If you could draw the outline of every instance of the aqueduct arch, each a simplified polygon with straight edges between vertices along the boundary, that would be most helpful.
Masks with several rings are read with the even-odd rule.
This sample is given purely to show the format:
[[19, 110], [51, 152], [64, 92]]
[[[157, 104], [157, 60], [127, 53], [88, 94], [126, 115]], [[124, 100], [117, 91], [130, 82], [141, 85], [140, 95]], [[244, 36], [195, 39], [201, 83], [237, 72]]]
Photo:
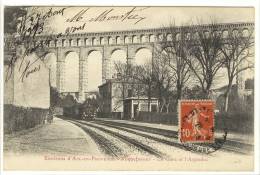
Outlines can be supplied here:
[[[162, 42], [166, 42], [175, 37], [180, 37], [180, 27], [176, 27], [176, 36], [170, 36], [166, 28], [164, 28], [123, 31], [103, 32], [95, 33], [84, 33], [56, 36], [57, 35], [43, 36], [37, 36], [35, 43], [42, 43], [40, 48], [37, 51], [40, 55], [47, 52], [52, 52], [56, 54], [57, 58], [57, 88], [59, 92], [64, 92], [65, 70], [65, 57], [67, 52], [76, 52], [79, 57], [79, 102], [85, 99], [84, 95], [87, 90], [88, 83], [87, 76], [87, 71], [88, 57], [91, 52], [95, 50], [100, 52], [102, 56], [102, 83], [103, 83], [110, 78], [110, 68], [111, 56], [114, 50], [120, 49], [125, 51], [127, 56], [127, 62], [131, 64], [134, 63], [134, 59], [137, 51], [141, 48], [147, 48], [153, 52], [154, 46], [158, 46]], [[204, 31], [209, 33], [214, 32], [221, 33], [223, 37], [228, 34], [234, 31], [242, 32], [245, 36], [250, 31], [254, 31], [254, 23], [230, 23], [226, 24], [218, 24], [217, 29], [214, 26], [214, 29], [209, 25], [189, 26], [189, 31], [186, 36], [193, 39], [196, 39], [196, 30], [202, 27]], [[8, 41], [8, 37], [5, 37], [5, 47], [9, 47], [12, 40]], [[166, 41], [162, 39], [167, 37]]]

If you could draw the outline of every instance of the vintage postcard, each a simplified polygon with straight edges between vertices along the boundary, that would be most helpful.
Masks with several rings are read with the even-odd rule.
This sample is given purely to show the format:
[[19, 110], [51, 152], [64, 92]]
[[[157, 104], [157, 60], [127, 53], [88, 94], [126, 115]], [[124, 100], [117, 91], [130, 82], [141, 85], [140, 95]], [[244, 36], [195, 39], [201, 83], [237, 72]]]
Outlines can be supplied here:
[[26, 6], [4, 6], [3, 11], [4, 16], [3, 71], [3, 171], [22, 170], [45, 171], [61, 170], [86, 171], [185, 171], [218, 171], [253, 172], [255, 168], [254, 112], [255, 30], [255, 7], [222, 7], [207, 6], [203, 7], [177, 6], [36, 6]]

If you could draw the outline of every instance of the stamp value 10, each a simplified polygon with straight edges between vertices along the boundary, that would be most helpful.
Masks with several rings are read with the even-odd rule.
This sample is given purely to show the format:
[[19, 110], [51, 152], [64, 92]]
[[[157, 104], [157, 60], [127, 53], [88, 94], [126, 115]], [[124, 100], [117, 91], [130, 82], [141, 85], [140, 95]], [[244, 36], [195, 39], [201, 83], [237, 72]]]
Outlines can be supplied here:
[[179, 141], [183, 143], [213, 143], [214, 141], [214, 109], [215, 105], [214, 101], [210, 100], [183, 100], [179, 101]]

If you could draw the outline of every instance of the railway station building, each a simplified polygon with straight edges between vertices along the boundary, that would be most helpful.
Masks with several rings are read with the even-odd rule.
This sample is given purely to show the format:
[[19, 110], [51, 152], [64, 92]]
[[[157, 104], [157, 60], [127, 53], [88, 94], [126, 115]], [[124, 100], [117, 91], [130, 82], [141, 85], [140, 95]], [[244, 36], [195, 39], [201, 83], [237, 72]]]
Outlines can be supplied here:
[[[100, 116], [103, 117], [108, 117], [120, 119], [128, 119], [133, 118], [136, 114], [137, 116], [137, 110], [142, 111], [140, 110], [147, 111], [157, 111], [158, 107], [158, 100], [154, 98], [150, 98], [148, 101], [148, 98], [139, 94], [143, 94], [143, 90], [144, 85], [139, 83], [139, 84], [135, 83], [132, 81], [125, 81], [119, 80], [115, 78], [116, 79], [112, 79], [106, 80], [106, 82], [100, 86], [99, 87], [99, 93], [101, 98], [100, 101]], [[149, 102], [150, 106], [148, 107]]]

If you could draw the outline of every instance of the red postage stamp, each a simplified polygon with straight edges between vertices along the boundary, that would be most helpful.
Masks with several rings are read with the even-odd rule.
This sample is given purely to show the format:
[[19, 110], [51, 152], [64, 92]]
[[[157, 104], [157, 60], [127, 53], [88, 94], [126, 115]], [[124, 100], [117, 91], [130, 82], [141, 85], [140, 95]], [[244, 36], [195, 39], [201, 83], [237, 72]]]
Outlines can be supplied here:
[[214, 142], [214, 112], [215, 102], [211, 100], [183, 100], [179, 101], [179, 134], [179, 141], [183, 143], [210, 143]]

